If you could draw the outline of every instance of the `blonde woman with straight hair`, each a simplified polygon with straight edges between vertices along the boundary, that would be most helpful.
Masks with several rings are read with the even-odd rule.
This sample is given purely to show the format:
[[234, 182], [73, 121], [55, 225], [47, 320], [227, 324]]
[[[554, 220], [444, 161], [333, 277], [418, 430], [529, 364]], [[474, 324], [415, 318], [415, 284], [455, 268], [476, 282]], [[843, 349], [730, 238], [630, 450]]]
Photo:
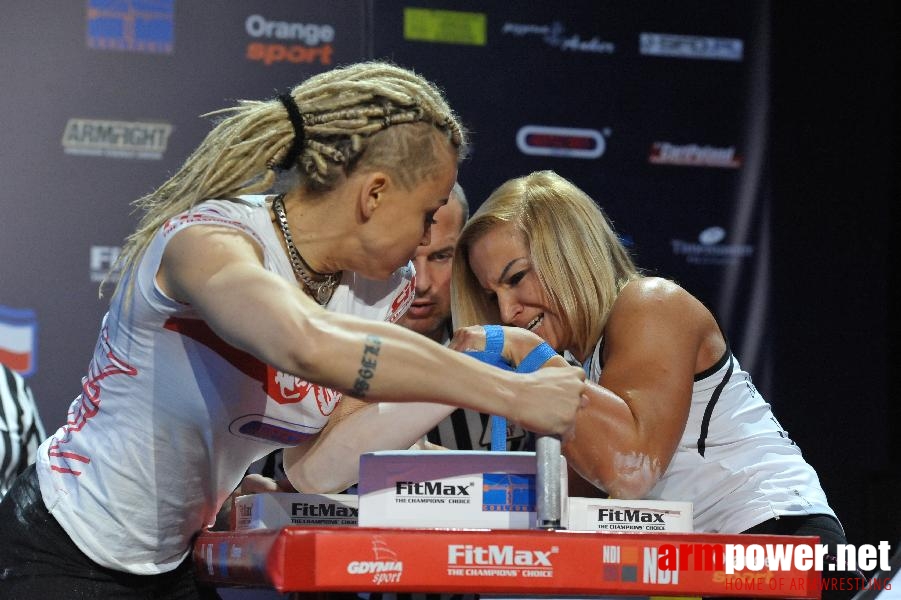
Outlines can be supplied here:
[[[36, 465], [20, 476], [0, 506], [0, 598], [215, 598], [215, 591], [195, 584], [190, 554], [193, 537], [214, 522], [218, 510], [255, 460], [283, 447], [290, 480], [301, 491], [337, 491], [346, 472], [355, 473], [359, 454], [346, 450], [361, 439], [374, 448], [408, 447], [456, 406], [506, 416], [539, 433], [563, 435], [570, 430], [586, 389], [583, 372], [573, 367], [520, 376], [500, 371], [393, 324], [413, 301], [414, 277], [410, 260], [418, 246], [428, 244], [434, 214], [447, 200], [467, 146], [466, 133], [437, 87], [411, 71], [383, 62], [364, 62], [324, 72], [271, 100], [245, 102], [214, 114], [221, 119], [178, 172], [137, 204], [144, 214], [121, 254], [120, 275], [82, 387], [61, 427], [40, 446]], [[325, 430], [344, 393], [374, 403]], [[292, 182], [282, 194], [270, 193], [284, 171]], [[318, 443], [344, 437], [348, 442]]]
[[639, 277], [638, 271], [604, 215], [587, 195], [564, 179], [550, 172], [537, 172], [528, 177], [510, 180], [496, 190], [466, 226], [458, 243], [458, 253], [464, 260], [454, 265], [454, 284], [457, 289], [452, 310], [456, 327], [485, 323], [499, 323], [503, 321], [499, 305], [493, 297], [483, 292], [483, 287], [469, 266], [468, 253], [473, 241], [499, 226], [511, 224], [524, 239], [535, 265], [535, 274], [541, 282], [556, 313], [567, 315], [562, 334], [583, 354], [592, 347], [603, 331], [607, 316], [620, 290], [629, 282]]
[[563, 450], [574, 472], [574, 492], [580, 495], [608, 494], [616, 498], [642, 498], [693, 502], [695, 531], [733, 533], [748, 532], [822, 536], [824, 543], [846, 543], [843, 530], [828, 502], [815, 472], [779, 424], [733, 354], [713, 314], [699, 300], [672, 281], [640, 274], [601, 208], [577, 186], [550, 170], [507, 181], [491, 194], [465, 226], [458, 241], [452, 279], [452, 312], [458, 332], [451, 346], [460, 349], [477, 346], [488, 324], [506, 324], [504, 359], [515, 364], [542, 339], [560, 354], [545, 365], [582, 364], [595, 392], [577, 417], [575, 435], [564, 441]]

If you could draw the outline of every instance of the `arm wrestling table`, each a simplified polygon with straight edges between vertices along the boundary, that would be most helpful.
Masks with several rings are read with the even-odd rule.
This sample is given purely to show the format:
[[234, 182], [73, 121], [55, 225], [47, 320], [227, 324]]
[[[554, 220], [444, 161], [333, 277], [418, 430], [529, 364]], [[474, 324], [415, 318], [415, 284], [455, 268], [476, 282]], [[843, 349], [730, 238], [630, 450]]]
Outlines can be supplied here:
[[429, 592], [534, 595], [745, 596], [790, 598], [820, 598], [818, 570], [744, 571], [729, 575], [720, 570], [695, 569], [692, 559], [672, 570], [657, 568], [661, 545], [672, 545], [682, 550], [695, 545], [736, 543], [814, 545], [819, 538], [802, 537], [710, 534], [638, 534], [531, 530], [393, 529], [346, 527], [309, 527], [289, 526], [274, 530], [202, 533], [195, 542], [194, 555], [199, 579], [219, 585], [270, 587], [282, 592]]
[[[582, 532], [559, 530], [561, 501], [560, 478], [553, 465], [559, 465], [560, 442], [551, 438], [539, 438], [537, 448], [536, 507], [540, 529], [514, 530], [288, 526], [277, 529], [201, 533], [194, 544], [194, 557], [198, 579], [221, 586], [265, 587], [284, 592], [376, 592], [474, 593], [498, 595], [593, 596], [603, 595], [638, 596], [745, 596], [791, 598], [820, 598], [820, 572], [812, 569], [741, 571], [730, 575], [697, 557], [728, 544], [772, 544], [814, 545], [820, 540], [815, 537], [710, 534]], [[676, 548], [684, 560], [660, 568], [659, 556], [672, 554]]]

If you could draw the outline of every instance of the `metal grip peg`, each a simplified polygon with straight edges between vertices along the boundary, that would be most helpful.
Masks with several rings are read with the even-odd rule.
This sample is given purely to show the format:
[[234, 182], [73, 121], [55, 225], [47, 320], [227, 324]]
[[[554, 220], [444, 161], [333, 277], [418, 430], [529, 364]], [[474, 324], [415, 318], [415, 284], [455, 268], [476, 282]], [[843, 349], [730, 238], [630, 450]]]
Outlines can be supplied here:
[[536, 473], [537, 515], [536, 526], [540, 529], [557, 529], [561, 528], [562, 511], [561, 506], [562, 502], [561, 477], [561, 444], [560, 439], [552, 436], [539, 436], [536, 441]]

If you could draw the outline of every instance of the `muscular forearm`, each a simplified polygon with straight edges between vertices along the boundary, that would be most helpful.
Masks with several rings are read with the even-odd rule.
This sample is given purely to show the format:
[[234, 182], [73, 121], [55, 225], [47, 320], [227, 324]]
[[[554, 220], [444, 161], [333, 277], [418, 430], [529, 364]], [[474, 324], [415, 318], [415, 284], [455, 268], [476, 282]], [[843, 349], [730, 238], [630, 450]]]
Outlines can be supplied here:
[[[573, 368], [544, 370], [547, 374], [514, 374], [489, 366], [396, 325], [325, 311], [296, 289], [274, 275], [249, 265], [238, 264], [223, 268], [190, 296], [190, 300], [221, 338], [281, 371], [368, 401], [415, 402], [435, 402], [506, 417], [537, 433], [562, 434], [569, 431], [582, 388], [581, 371]], [[248, 319], [247, 314], [261, 315], [260, 319]], [[546, 398], [559, 398], [559, 402], [547, 403]]]
[[[326, 493], [340, 491], [357, 482], [359, 475], [359, 455], [368, 452], [383, 450], [401, 450], [409, 448], [412, 444], [451, 412], [453, 407], [430, 403], [369, 403], [344, 415], [334, 415], [315, 443], [309, 448], [289, 448], [284, 451], [285, 470], [293, 486], [299, 490], [310, 493]], [[355, 401], [349, 398], [343, 398], [341, 404]]]
[[[270, 274], [248, 265], [234, 265], [224, 269], [190, 299], [217, 333], [231, 344], [252, 354], [279, 370], [365, 400], [436, 401], [510, 417], [520, 384], [511, 376], [450, 350], [420, 335], [394, 325], [326, 311], [316, 305], [299, 290]], [[259, 319], [247, 319], [248, 306], [253, 308], [252, 314], [264, 315]]]
[[522, 378], [486, 365], [400, 327], [380, 322], [366, 321], [344, 315], [323, 312], [312, 318], [305, 336], [311, 348], [315, 348], [315, 360], [305, 364], [299, 363], [293, 366], [305, 372], [296, 374], [333, 387], [358, 398], [371, 401], [412, 402], [436, 402], [516, 418], [517, 390], [526, 383]]

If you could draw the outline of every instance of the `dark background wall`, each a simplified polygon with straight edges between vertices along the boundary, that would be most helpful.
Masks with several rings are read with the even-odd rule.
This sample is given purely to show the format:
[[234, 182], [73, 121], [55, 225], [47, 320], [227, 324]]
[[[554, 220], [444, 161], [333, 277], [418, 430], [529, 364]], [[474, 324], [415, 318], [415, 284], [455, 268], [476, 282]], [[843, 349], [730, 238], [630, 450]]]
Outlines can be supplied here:
[[[774, 400], [781, 420], [815, 468], [853, 543], [873, 543], [878, 539], [901, 541], [901, 404], [892, 386], [897, 385], [899, 349], [891, 328], [898, 329], [897, 205], [899, 200], [897, 139], [898, 99], [896, 3], [888, 1], [772, 3], [772, 131], [769, 164], [772, 176], [775, 355]], [[877, 451], [882, 436], [888, 436], [887, 452]]]

